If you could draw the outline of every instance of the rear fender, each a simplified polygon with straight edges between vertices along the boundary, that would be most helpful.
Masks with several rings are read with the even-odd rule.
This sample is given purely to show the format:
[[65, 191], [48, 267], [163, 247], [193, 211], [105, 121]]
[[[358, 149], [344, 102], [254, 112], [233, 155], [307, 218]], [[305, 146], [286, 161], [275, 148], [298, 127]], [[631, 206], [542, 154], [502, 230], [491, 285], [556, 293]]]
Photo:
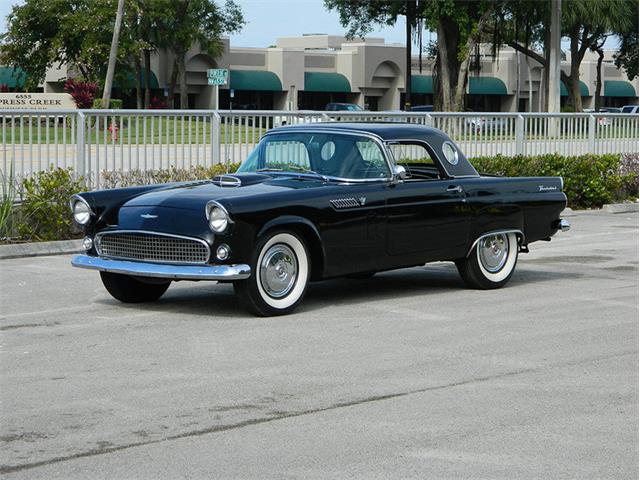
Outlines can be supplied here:
[[520, 245], [524, 247], [527, 243], [525, 232], [524, 214], [520, 206], [512, 204], [489, 206], [480, 209], [477, 213], [476, 222], [471, 234], [467, 252], [471, 251], [479, 239], [488, 234], [493, 233], [516, 233]]

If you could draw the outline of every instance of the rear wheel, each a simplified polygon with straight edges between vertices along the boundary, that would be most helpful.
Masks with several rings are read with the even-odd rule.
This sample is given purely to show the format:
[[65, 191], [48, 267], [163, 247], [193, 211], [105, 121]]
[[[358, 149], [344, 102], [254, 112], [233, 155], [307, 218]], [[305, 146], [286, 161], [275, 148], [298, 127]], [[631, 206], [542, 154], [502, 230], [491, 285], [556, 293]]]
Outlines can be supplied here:
[[482, 237], [476, 244], [471, 252], [466, 258], [456, 261], [456, 265], [461, 276], [468, 286], [480, 289], [489, 289], [500, 288], [508, 282], [514, 272], [517, 261], [519, 247], [516, 233], [498, 233]]
[[138, 303], [154, 301], [160, 298], [167, 290], [171, 282], [167, 281], [155, 282], [151, 280], [147, 282], [138, 279], [127, 275], [107, 272], [100, 272], [101, 279], [108, 292], [116, 299], [125, 303]]
[[258, 241], [252, 264], [251, 276], [245, 280], [234, 282], [234, 289], [244, 307], [253, 313], [260, 316], [271, 316], [287, 314], [294, 310], [299, 304], [304, 296], [310, 275], [310, 264], [308, 250], [303, 240], [295, 233], [288, 231], [276, 231], [267, 234]]

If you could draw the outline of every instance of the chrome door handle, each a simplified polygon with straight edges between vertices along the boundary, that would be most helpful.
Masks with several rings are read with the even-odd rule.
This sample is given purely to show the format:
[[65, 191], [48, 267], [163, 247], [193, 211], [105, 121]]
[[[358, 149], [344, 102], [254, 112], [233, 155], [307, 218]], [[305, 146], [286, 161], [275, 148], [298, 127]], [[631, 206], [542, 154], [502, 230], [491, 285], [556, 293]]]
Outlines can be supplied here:
[[463, 188], [461, 186], [457, 185], [453, 186], [454, 185], [447, 187], [446, 191], [450, 193], [461, 193], [463, 192]]

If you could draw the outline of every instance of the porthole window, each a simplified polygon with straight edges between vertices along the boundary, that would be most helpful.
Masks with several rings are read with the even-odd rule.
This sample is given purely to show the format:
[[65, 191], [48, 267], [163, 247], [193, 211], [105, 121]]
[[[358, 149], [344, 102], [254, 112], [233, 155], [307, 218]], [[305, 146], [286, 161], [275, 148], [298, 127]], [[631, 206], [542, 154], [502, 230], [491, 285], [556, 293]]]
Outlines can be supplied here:
[[450, 142], [445, 142], [442, 147], [443, 154], [448, 163], [452, 165], [457, 165], [459, 160], [459, 155], [457, 150], [455, 146]]
[[323, 144], [320, 154], [322, 159], [322, 160], [326, 161], [330, 160], [333, 156], [335, 152], [335, 143], [332, 141], [328, 141]]

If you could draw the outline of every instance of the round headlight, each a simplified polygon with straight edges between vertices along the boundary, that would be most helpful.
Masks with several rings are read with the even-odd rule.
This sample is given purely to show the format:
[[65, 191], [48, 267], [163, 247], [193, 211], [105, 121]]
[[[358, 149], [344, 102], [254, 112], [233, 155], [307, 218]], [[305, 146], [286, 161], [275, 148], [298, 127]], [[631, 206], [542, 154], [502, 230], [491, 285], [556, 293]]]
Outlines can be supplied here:
[[78, 224], [82, 225], [86, 225], [90, 221], [91, 215], [91, 210], [88, 205], [84, 202], [79, 200], [76, 200], [73, 205], [73, 215], [74, 219]]
[[216, 233], [221, 233], [225, 231], [229, 223], [229, 219], [227, 213], [224, 209], [217, 206], [215, 206], [209, 210], [209, 225], [212, 231]]

